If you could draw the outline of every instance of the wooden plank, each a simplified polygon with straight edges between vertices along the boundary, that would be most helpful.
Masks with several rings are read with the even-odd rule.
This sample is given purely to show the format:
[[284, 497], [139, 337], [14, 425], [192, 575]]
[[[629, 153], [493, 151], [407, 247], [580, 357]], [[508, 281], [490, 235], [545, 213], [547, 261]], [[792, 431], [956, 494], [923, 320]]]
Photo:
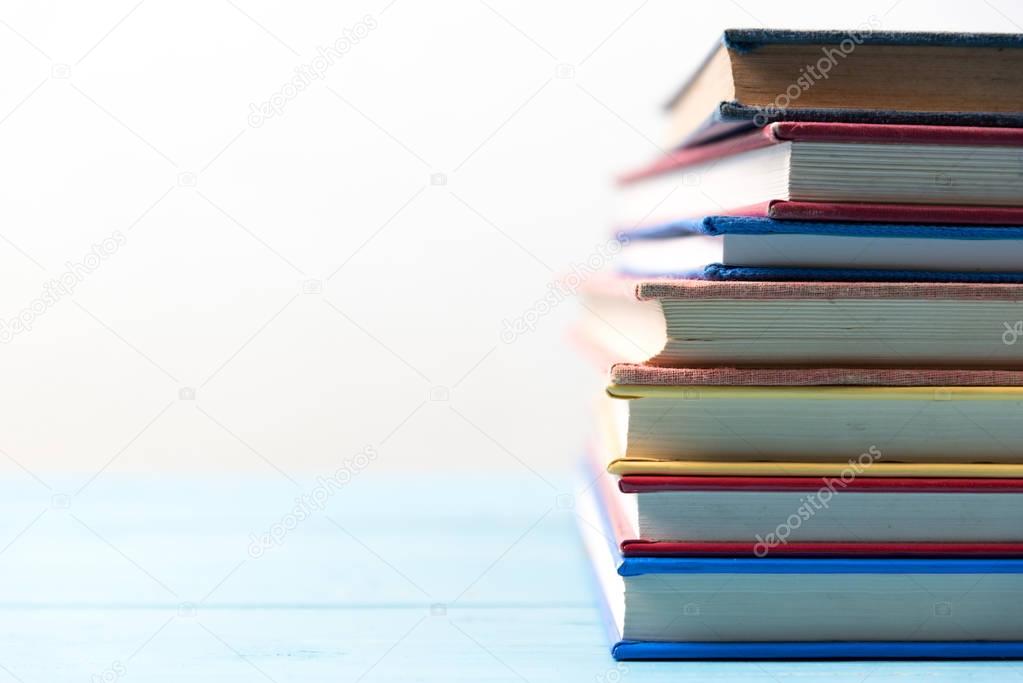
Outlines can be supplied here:
[[1018, 663], [615, 663], [610, 659], [574, 527], [570, 487], [560, 494], [539, 481], [503, 476], [499, 480], [465, 477], [352, 482], [256, 558], [248, 553], [250, 538], [280, 520], [303, 491], [285, 481], [103, 479], [69, 502], [24, 482], [0, 484], [0, 616], [0, 680], [43, 681], [119, 680], [274, 681], [593, 681], [611, 683], [670, 680], [777, 681], [796, 675], [811, 680], [948, 680], [985, 676], [1004, 678], [1020, 674]]

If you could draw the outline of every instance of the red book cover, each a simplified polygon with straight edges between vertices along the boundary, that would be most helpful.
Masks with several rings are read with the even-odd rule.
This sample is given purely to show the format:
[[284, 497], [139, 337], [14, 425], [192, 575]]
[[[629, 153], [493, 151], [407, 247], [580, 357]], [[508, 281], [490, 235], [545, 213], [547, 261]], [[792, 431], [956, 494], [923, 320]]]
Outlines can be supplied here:
[[[927, 542], [921, 543], [869, 542], [789, 542], [771, 548], [771, 556], [814, 557], [855, 557], [859, 556], [878, 557], [1016, 557], [1023, 556], [1023, 543], [943, 543]], [[701, 556], [756, 557], [756, 543], [716, 542], [648, 541], [640, 539], [628, 539], [621, 542], [620, 548], [624, 556]]]
[[961, 225], [1012, 226], [1023, 225], [1023, 207], [859, 203], [845, 202], [817, 202], [778, 200], [769, 203], [740, 209], [722, 214], [770, 218], [778, 220], [833, 222], [891, 223], [929, 225]]
[[[619, 490], [625, 493], [641, 493], [672, 491], [712, 491], [716, 490], [739, 491], [784, 491], [817, 490], [828, 485], [828, 477], [778, 477], [625, 475], [618, 480]], [[843, 483], [843, 491], [855, 491], [897, 493], [1023, 493], [1023, 479], [1013, 478], [960, 478], [892, 477], [888, 478], [855, 478]]]

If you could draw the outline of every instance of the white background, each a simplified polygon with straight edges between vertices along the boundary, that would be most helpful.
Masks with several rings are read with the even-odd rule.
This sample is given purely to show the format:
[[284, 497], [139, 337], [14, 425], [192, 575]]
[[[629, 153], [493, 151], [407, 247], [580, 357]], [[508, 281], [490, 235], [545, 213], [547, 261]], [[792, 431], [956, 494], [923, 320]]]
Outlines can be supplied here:
[[[502, 322], [531, 310], [557, 275], [588, 258], [610, 229], [611, 177], [657, 153], [664, 129], [660, 106], [728, 26], [854, 28], [874, 16], [884, 29], [1021, 31], [1023, 3], [1007, 0], [984, 2], [627, 2], [515, 3], [506, 1], [318, 3], [134, 0], [102, 3], [7, 2], [0, 5], [0, 174], [0, 318], [12, 319], [94, 244], [120, 230], [127, 242], [0, 351], [0, 465], [8, 470], [76, 472], [85, 480], [100, 471], [322, 471], [372, 445], [381, 468], [569, 468], [588, 430], [588, 398], [601, 381], [564, 341], [576, 304], [566, 300], [514, 343], [501, 342]], [[323, 47], [369, 15], [377, 26], [314, 83], [258, 128], [248, 124], [250, 104], [267, 100]], [[181, 388], [194, 388], [195, 400], [179, 399]]]

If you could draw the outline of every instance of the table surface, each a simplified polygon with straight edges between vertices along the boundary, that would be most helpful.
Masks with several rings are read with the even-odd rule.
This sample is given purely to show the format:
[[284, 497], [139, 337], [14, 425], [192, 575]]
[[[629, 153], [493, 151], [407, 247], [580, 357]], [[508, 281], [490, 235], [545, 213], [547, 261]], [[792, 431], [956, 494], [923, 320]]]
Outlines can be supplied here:
[[581, 681], [610, 683], [670, 680], [766, 681], [830, 679], [836, 681], [1007, 679], [1023, 677], [1023, 662], [730, 662], [616, 663], [610, 658], [581, 547], [576, 539], [571, 478], [528, 479], [501, 472], [468, 476], [405, 476], [365, 471], [343, 485], [233, 478], [225, 475], [196, 480], [105, 475], [82, 489], [82, 481], [6, 480], [0, 502], [0, 681], [166, 680], [255, 681]]

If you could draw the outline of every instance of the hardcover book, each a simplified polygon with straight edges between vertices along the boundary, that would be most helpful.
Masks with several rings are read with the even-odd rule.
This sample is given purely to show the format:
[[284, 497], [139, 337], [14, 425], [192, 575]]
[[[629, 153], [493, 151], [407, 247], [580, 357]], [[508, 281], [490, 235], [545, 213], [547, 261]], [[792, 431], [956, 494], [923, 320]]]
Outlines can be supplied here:
[[[943, 368], [1023, 370], [1023, 284], [920, 283], [916, 282], [728, 281], [608, 278], [582, 290], [586, 305], [582, 326], [588, 344], [603, 350], [604, 357], [670, 367], [702, 368], [715, 366], [776, 367], [783, 366], [856, 368]], [[1007, 381], [1015, 375], [990, 376], [990, 380]], [[974, 374], [951, 379], [965, 380]]]
[[613, 449], [627, 458], [692, 461], [745, 461], [846, 462], [853, 455], [875, 450], [882, 454], [874, 459], [902, 463], [1023, 463], [1023, 421], [1018, 419], [1018, 406], [1023, 399], [1023, 372], [901, 369], [785, 368], [723, 368], [693, 369], [621, 364], [613, 367], [609, 388], [611, 412], [605, 419]]
[[937, 225], [787, 221], [741, 216], [710, 216], [694, 220], [684, 220], [661, 226], [622, 232], [619, 237], [623, 245], [615, 263], [618, 271], [628, 276], [715, 279], [794, 280], [883, 280], [1007, 282], [1023, 282], [1023, 228]]
[[867, 30], [835, 31], [805, 31], [766, 29], [729, 29], [724, 32], [720, 44], [666, 105], [670, 123], [669, 146], [693, 145], [778, 120], [982, 126], [1023, 126], [1018, 94], [1023, 88], [1023, 37], [1017, 34], [898, 32]]
[[750, 557], [791, 556], [1023, 556], [1023, 531], [1016, 522], [1023, 514], [1023, 478], [858, 477], [860, 466], [830, 477], [777, 476], [696, 476], [626, 475], [618, 479], [605, 471], [592, 450], [589, 476], [599, 504], [606, 512], [615, 542], [624, 556], [727, 556]]
[[616, 223], [620, 229], [669, 224], [676, 220], [778, 201], [970, 206], [1023, 207], [1023, 176], [1020, 172], [1020, 153], [1023, 149], [1023, 129], [999, 128], [783, 122], [701, 147], [675, 151], [619, 180], [619, 207]]

